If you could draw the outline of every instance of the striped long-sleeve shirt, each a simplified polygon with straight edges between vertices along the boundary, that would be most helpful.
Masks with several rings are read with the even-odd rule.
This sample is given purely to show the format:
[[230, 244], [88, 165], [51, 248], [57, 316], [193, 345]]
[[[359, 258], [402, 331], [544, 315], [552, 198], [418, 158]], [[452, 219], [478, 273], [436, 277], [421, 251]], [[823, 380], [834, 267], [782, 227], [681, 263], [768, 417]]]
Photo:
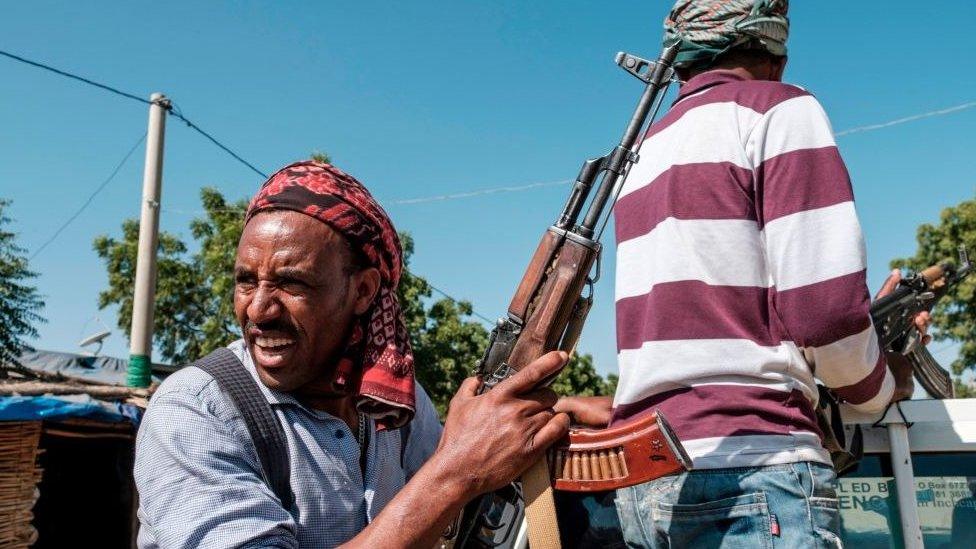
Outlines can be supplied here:
[[617, 265], [616, 306], [620, 376], [614, 403], [614, 424], [659, 408], [667, 417], [698, 468], [750, 466], [810, 460], [830, 463], [813, 412], [817, 397], [815, 377], [855, 407], [868, 411], [879, 410], [890, 400], [894, 387], [870, 319], [863, 239], [854, 206], [850, 179], [836, 146], [829, 121], [816, 99], [801, 88], [779, 82], [746, 80], [726, 71], [710, 71], [687, 81], [671, 111], [649, 129], [616, 206]]

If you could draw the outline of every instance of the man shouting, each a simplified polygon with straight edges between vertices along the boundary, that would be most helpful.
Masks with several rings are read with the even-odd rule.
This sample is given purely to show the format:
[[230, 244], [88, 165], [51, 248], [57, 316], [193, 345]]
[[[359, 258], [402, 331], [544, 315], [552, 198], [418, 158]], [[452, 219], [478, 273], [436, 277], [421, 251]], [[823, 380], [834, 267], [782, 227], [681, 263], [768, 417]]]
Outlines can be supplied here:
[[402, 269], [400, 242], [388, 216], [359, 182], [329, 164], [302, 161], [274, 173], [250, 203], [236, 257], [234, 307], [244, 337], [229, 347], [283, 429], [287, 450], [287, 498], [268, 481], [254, 441], [238, 407], [209, 372], [190, 366], [170, 376], [155, 392], [138, 435], [135, 474], [140, 497], [139, 547], [317, 547], [330, 546], [397, 547], [430, 546], [469, 499], [512, 481], [568, 430], [568, 415], [554, 412], [555, 394], [535, 385], [566, 362], [566, 354], [550, 352], [488, 394], [476, 395], [478, 380], [466, 380], [453, 400], [443, 431], [428, 396], [415, 384], [413, 357], [395, 293]]

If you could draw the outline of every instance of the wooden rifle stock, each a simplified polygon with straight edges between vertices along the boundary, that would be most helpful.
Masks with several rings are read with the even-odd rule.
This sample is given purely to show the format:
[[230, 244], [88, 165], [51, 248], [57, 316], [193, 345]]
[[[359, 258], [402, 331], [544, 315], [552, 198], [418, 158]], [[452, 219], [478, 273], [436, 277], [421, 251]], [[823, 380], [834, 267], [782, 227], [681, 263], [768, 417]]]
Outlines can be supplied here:
[[[507, 316], [498, 321], [477, 371], [483, 382], [481, 391], [489, 390], [550, 350], [573, 350], [592, 300], [592, 282], [590, 273], [600, 254], [599, 237], [609, 215], [606, 206], [613, 203], [631, 165], [637, 160], [636, 147], [638, 137], [648, 119], [660, 103], [673, 75], [672, 64], [681, 44], [671, 44], [655, 62], [620, 52], [615, 59], [619, 66], [647, 85], [618, 145], [606, 155], [585, 160], [566, 204], [554, 225], [545, 232], [508, 307]], [[606, 481], [627, 486], [671, 473], [689, 465], [678, 441], [663, 426], [663, 419], [654, 415], [652, 425], [629, 438], [652, 446], [652, 453], [642, 454], [651, 459], [662, 456], [672, 462], [668, 467], [643, 468], [622, 458], [614, 463], [628, 471], [642, 471], [643, 476], [608, 473]], [[534, 549], [559, 547], [558, 534], [554, 537], [548, 516], [554, 514], [550, 485], [551, 471], [543, 460], [523, 474], [522, 483], [529, 519], [529, 540]], [[575, 430], [563, 446], [566, 452], [574, 451], [576, 441], [595, 445], [594, 439], [611, 448], [624, 447], [633, 449], [631, 455], [639, 462], [640, 450], [618, 439], [635, 429], [622, 428], [601, 434]], [[601, 453], [592, 447], [594, 458], [599, 468]], [[591, 285], [590, 295], [584, 298], [582, 293], [586, 285]], [[548, 385], [557, 374], [553, 374], [541, 384]], [[572, 489], [573, 482], [562, 482], [563, 486]], [[665, 438], [650, 436], [667, 431]], [[462, 527], [453, 532], [478, 530]], [[475, 543], [461, 539], [462, 545]]]
[[[560, 348], [562, 339], [587, 280], [589, 273], [599, 251], [599, 245], [587, 245], [564, 237], [560, 238], [551, 230], [546, 232], [522, 280], [541, 278], [541, 289], [530, 294], [517, 292], [509, 310], [511, 315], [525, 314], [528, 318], [518, 340], [512, 350], [508, 363], [516, 372], [547, 352]], [[553, 239], [562, 241], [554, 246]], [[525, 297], [534, 294], [534, 298]]]

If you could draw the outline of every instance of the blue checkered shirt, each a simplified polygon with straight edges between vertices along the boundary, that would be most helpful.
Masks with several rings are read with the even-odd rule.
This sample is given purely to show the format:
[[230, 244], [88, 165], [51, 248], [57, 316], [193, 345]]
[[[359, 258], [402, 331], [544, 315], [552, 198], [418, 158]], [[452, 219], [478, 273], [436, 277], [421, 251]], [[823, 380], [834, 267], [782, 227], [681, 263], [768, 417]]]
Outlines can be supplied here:
[[[417, 409], [401, 464], [401, 431], [378, 431], [371, 422], [364, 479], [359, 462], [360, 450], [356, 437], [344, 422], [326, 413], [304, 407], [288, 394], [271, 390], [257, 381], [286, 432], [291, 470], [290, 482], [297, 503], [287, 511], [262, 479], [259, 461], [246, 427], [230, 400], [219, 390], [215, 381], [198, 368], [185, 368], [171, 375], [154, 394], [138, 433], [134, 475], [140, 498], [138, 547], [142, 548], [333, 547], [351, 539], [376, 517], [436, 448], [442, 429], [430, 399], [418, 385]], [[257, 380], [256, 372], [242, 340], [229, 345]]]

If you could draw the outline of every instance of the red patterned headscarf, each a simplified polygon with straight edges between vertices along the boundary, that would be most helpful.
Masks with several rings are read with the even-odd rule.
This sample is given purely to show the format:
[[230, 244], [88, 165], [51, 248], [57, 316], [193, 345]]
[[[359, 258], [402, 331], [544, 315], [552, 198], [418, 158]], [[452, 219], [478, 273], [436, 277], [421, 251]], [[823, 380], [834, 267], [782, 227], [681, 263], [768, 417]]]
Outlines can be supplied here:
[[356, 392], [358, 383], [357, 409], [373, 417], [382, 428], [398, 428], [413, 418], [415, 407], [414, 368], [412, 352], [396, 293], [402, 269], [402, 249], [397, 233], [388, 216], [363, 185], [354, 178], [329, 164], [312, 161], [302, 161], [285, 167], [270, 177], [251, 201], [245, 219], [245, 224], [259, 211], [271, 209], [285, 209], [303, 213], [323, 222], [344, 237], [381, 274], [381, 287], [371, 308], [354, 324], [349, 342], [338, 365], [335, 383], [341, 391]]

